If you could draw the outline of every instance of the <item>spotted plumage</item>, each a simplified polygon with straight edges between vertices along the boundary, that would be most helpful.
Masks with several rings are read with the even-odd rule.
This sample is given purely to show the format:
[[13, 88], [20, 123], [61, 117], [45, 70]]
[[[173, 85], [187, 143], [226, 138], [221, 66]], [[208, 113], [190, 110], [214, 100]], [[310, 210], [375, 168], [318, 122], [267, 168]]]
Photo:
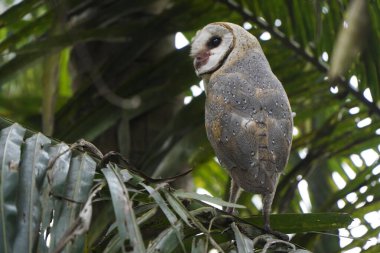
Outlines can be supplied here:
[[[254, 36], [239, 26], [234, 24], [221, 22], [209, 24], [199, 31], [192, 42], [191, 55], [194, 59], [194, 66], [197, 74], [204, 80], [206, 93], [205, 116], [205, 125], [208, 138], [222, 166], [226, 168], [232, 178], [230, 201], [235, 202], [238, 197], [239, 187], [249, 192], [263, 194], [263, 210], [265, 222], [265, 228], [270, 232], [269, 217], [271, 206], [280, 174], [284, 169], [288, 160], [291, 145], [293, 124], [290, 105], [283, 86], [273, 73], [258, 41]], [[229, 212], [234, 211], [228, 208]]]

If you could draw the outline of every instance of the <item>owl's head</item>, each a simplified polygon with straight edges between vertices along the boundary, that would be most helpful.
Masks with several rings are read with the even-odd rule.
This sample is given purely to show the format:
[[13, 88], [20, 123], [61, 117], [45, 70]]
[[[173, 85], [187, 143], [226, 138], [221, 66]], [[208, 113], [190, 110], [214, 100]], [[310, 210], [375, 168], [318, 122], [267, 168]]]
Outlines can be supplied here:
[[192, 42], [191, 51], [190, 56], [194, 58], [194, 67], [198, 76], [211, 73], [217, 69], [221, 66], [228, 55], [231, 51], [234, 45], [235, 37], [232, 28], [226, 23], [212, 23], [202, 28], [204, 29], [198, 31]]
[[[198, 76], [203, 76], [207, 74], [211, 74], [222, 66], [231, 64], [240, 58], [245, 56], [249, 50], [253, 50], [263, 54], [259, 43], [255, 36], [245, 30], [245, 29], [238, 25], [226, 22], [217, 22], [209, 24], [199, 31], [197, 33], [192, 42], [190, 57], [191, 55], [194, 59], [194, 67]], [[230, 60], [226, 61], [229, 56], [230, 56]]]

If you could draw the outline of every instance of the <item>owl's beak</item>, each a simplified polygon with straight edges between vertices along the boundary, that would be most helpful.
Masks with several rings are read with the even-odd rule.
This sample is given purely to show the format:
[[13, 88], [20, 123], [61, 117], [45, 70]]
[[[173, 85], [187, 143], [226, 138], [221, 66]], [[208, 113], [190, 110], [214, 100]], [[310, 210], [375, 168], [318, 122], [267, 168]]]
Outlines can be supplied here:
[[210, 51], [206, 50], [208, 51], [202, 51], [197, 54], [196, 55], [194, 61], [194, 67], [196, 70], [198, 75], [198, 69], [202, 67], [203, 65], [207, 64], [208, 61], [210, 56]]

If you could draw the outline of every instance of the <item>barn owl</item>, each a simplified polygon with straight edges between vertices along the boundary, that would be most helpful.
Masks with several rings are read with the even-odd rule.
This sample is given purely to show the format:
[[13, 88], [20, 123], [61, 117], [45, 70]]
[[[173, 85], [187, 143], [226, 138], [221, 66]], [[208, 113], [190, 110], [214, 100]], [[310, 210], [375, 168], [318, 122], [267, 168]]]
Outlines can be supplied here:
[[[236, 203], [241, 189], [263, 195], [264, 230], [269, 233], [276, 234], [270, 227], [270, 221], [269, 217], [273, 200], [280, 175], [288, 162], [292, 139], [293, 120], [289, 100], [281, 83], [273, 73], [258, 41], [254, 36], [238, 25], [224, 22], [210, 23], [197, 33], [192, 42], [190, 55], [194, 58], [194, 67], [197, 75], [202, 78], [205, 84], [206, 99], [205, 106], [205, 123], [207, 136], [221, 165], [226, 168], [231, 177], [231, 186], [229, 202]], [[227, 212], [233, 212], [233, 208], [227, 208]]]

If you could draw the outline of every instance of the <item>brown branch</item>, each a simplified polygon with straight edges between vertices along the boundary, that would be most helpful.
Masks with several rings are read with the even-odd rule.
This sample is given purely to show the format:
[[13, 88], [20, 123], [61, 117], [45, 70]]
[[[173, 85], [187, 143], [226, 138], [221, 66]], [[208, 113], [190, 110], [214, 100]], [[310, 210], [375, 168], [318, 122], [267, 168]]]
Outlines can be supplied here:
[[[269, 32], [272, 36], [278, 40], [286, 47], [293, 51], [300, 56], [310, 63], [317, 69], [322, 73], [327, 74], [329, 70], [329, 66], [321, 61], [310, 53], [301, 48], [300, 44], [295, 41], [291, 40], [282, 32], [277, 29], [277, 28], [270, 25], [263, 19], [256, 17], [247, 9], [232, 0], [216, 0], [225, 5], [237, 12], [246, 20], [250, 21], [256, 25], [260, 28]], [[340, 77], [331, 84], [338, 84], [343, 87], [356, 98], [360, 101], [368, 108], [370, 112], [373, 112], [380, 116], [380, 109], [375, 103], [370, 101], [366, 99], [362, 93], [358, 91], [354, 88], [350, 86], [348, 81], [344, 77]]]

